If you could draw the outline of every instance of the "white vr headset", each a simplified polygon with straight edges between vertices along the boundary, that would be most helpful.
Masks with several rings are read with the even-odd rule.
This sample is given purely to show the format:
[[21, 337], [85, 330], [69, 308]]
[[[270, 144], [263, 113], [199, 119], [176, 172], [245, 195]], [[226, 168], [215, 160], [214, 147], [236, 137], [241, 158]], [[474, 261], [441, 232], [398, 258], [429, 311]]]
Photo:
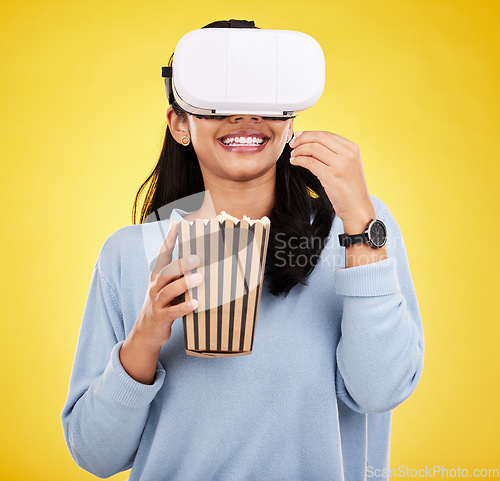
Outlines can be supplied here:
[[177, 44], [170, 66], [161, 68], [168, 99], [172, 97], [182, 109], [198, 117], [214, 118], [237, 114], [250, 114], [281, 119], [285, 120], [314, 105], [322, 95], [325, 83], [325, 61], [322, 49], [316, 40], [303, 32], [252, 28], [204, 28], [192, 31], [183, 36]]

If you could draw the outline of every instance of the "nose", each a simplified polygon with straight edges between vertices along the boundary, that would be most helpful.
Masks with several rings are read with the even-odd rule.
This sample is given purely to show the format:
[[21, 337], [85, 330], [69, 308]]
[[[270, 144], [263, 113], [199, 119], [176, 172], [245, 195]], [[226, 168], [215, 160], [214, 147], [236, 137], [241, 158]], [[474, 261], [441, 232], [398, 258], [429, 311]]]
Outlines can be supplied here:
[[261, 122], [262, 120], [262, 116], [255, 115], [251, 114], [238, 114], [230, 116], [230, 121], [233, 122], [238, 122], [247, 120], [251, 120], [257, 122]]

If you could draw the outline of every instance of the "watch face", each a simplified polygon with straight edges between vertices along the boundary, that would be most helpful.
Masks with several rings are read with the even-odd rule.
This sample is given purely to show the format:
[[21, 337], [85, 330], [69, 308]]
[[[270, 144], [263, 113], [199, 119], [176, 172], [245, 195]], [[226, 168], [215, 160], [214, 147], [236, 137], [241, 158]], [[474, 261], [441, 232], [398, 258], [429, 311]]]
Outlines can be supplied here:
[[375, 247], [381, 247], [385, 245], [387, 238], [387, 233], [385, 224], [379, 220], [375, 220], [370, 226], [368, 233], [369, 238], [372, 243]]

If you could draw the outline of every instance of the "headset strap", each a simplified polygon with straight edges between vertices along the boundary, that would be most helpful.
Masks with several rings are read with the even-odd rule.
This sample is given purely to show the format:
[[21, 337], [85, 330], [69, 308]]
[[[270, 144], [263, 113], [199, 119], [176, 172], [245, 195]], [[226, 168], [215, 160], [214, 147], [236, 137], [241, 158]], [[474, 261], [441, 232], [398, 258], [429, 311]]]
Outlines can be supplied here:
[[229, 21], [229, 27], [232, 28], [253, 28], [256, 26], [255, 25], [254, 21], [238, 20], [232, 19], [230, 20]]

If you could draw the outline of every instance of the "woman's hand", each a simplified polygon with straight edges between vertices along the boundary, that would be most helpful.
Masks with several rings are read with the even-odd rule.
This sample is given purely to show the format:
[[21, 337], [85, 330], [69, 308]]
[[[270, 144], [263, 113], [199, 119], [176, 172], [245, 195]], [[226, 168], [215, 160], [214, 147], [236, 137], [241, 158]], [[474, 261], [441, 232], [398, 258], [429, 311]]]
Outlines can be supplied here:
[[357, 234], [363, 231], [370, 219], [376, 217], [374, 208], [369, 193], [363, 169], [359, 146], [345, 138], [331, 132], [323, 131], [296, 132], [289, 145], [293, 148], [290, 162], [294, 165], [306, 168], [318, 177], [328, 196], [336, 213], [343, 221], [345, 232], [349, 234]]
[[201, 261], [197, 255], [185, 257], [172, 263], [172, 253], [177, 235], [177, 223], [173, 221], [161, 249], [150, 277], [148, 289], [144, 304], [136, 324], [142, 335], [146, 337], [152, 345], [160, 347], [169, 340], [171, 333], [171, 327], [175, 319], [183, 316], [193, 311], [198, 305], [196, 300], [181, 302], [181, 296], [189, 289], [202, 283], [202, 273], [181, 276], [197, 267]]
[[177, 235], [177, 223], [173, 221], [150, 276], [149, 284], [145, 300], [134, 326], [121, 348], [120, 353], [120, 360], [124, 368], [130, 376], [139, 382], [150, 385], [153, 381], [157, 362], [161, 347], [170, 339], [173, 321], [193, 311], [198, 305], [196, 300], [182, 302], [181, 296], [189, 289], [202, 283], [201, 273], [180, 277], [198, 266], [200, 260], [198, 256], [183, 257], [172, 263], [172, 253]]

